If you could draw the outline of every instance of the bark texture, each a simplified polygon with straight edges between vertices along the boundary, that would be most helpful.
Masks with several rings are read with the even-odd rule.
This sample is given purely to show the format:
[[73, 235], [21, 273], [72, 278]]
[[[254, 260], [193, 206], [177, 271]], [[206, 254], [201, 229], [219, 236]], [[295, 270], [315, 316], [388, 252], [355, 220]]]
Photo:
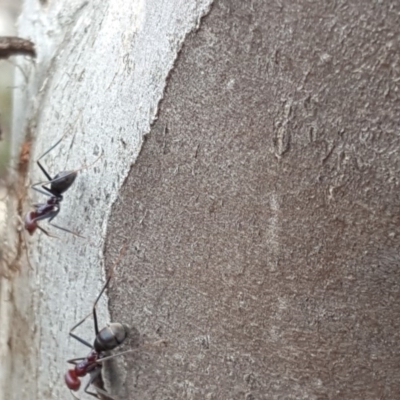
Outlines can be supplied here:
[[197, 31], [187, 37], [168, 81], [158, 116], [120, 192], [109, 219], [107, 235], [107, 265], [111, 264], [119, 247], [128, 241], [128, 252], [117, 272], [110, 299], [113, 320], [136, 326], [147, 344], [163, 340], [167, 343], [150, 348], [144, 346], [111, 371], [112, 390], [127, 399], [397, 399], [400, 389], [399, 167], [400, 5], [395, 1], [267, 1], [217, 0]]
[[[137, 0], [89, 1], [47, 1], [25, 0], [19, 34], [34, 41], [37, 54], [36, 63], [22, 62], [22, 71], [17, 71], [14, 109], [13, 140], [16, 202], [10, 213], [8, 248], [15, 242], [14, 254], [1, 262], [11, 280], [2, 280], [1, 294], [0, 399], [71, 399], [71, 394], [64, 384], [64, 374], [71, 367], [65, 360], [87, 356], [88, 348], [68, 337], [70, 328], [88, 313], [104, 281], [103, 249], [110, 209], [126, 176], [140, 149], [143, 135], [147, 134], [155, 118], [166, 80], [186, 35], [197, 27], [200, 19], [208, 11], [210, 0], [174, 0], [162, 2]], [[86, 239], [77, 238], [57, 230], [43, 221], [43, 226], [61, 239], [49, 238], [38, 233], [27, 241], [32, 271], [26, 263], [22, 236], [16, 233], [16, 216], [23, 218], [25, 213], [32, 208], [32, 203], [45, 202], [47, 198], [28, 189], [30, 184], [45, 180], [34, 161], [62, 136], [63, 142], [42, 160], [51, 177], [64, 170], [73, 170], [92, 163], [102, 154], [97, 163], [80, 172], [73, 186], [65, 194], [60, 213], [54, 223], [84, 235]], [[94, 339], [93, 321], [88, 320], [76, 333], [91, 343]], [[100, 323], [103, 327], [109, 319], [105, 298], [99, 305]], [[80, 392], [81, 399], [92, 398]], [[82, 384], [82, 390], [87, 383], [87, 376]]]

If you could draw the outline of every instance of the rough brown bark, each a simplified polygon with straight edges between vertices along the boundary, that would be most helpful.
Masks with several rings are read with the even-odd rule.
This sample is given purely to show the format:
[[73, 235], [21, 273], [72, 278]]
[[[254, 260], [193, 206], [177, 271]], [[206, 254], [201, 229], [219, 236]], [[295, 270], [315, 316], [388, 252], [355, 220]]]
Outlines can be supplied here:
[[126, 373], [120, 376], [113, 388], [131, 399], [396, 399], [400, 390], [399, 330], [400, 325], [398, 177], [400, 165], [399, 150], [399, 3], [364, 1], [263, 1], [217, 0], [197, 32], [187, 38], [168, 83], [158, 117], [124, 185], [111, 216], [108, 231], [108, 264], [115, 258], [115, 251], [127, 240], [131, 244], [111, 290], [112, 319], [134, 325], [149, 342], [164, 338], [168, 346], [147, 350], [126, 358]]
[[[37, 53], [36, 62], [19, 57], [15, 83], [12, 155], [12, 177], [10, 181], [15, 199], [10, 202], [7, 233], [2, 250], [7, 257], [0, 255], [0, 273], [8, 278], [0, 280], [0, 398], [15, 399], [72, 399], [63, 376], [71, 366], [66, 363], [68, 359], [87, 356], [88, 349], [69, 335], [70, 329], [88, 313], [104, 282], [103, 250], [109, 212], [130, 167], [139, 153], [143, 138], [154, 121], [167, 77], [186, 35], [196, 27], [201, 17], [208, 11], [210, 0], [170, 0], [165, 2], [134, 0], [75, 1], [59, 0], [44, 2], [24, 0], [18, 36], [31, 39]], [[47, 196], [30, 190], [30, 185], [45, 178], [35, 161], [61, 138], [62, 142], [41, 160], [52, 177], [61, 171], [79, 169], [78, 178], [65, 195], [55, 224], [81, 234], [84, 238], [74, 236], [50, 226], [47, 221], [41, 221], [42, 226], [60, 239], [50, 238], [38, 232], [25, 238], [19, 222], [35, 204], [46, 202]], [[89, 319], [75, 332], [90, 343], [94, 340], [93, 320]], [[99, 322], [103, 327], [109, 319], [105, 295], [98, 306]], [[91, 397], [82, 393], [88, 381], [87, 375], [77, 396], [83, 400]], [[32, 267], [27, 266], [28, 258]]]

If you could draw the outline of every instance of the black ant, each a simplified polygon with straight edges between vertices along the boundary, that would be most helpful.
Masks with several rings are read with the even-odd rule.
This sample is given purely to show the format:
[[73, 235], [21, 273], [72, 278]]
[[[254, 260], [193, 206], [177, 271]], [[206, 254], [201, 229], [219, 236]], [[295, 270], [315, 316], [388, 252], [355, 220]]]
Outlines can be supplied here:
[[[97, 320], [96, 306], [111, 280], [111, 275], [107, 280], [96, 300], [93, 306], [93, 311], [94, 329], [96, 337], [92, 345], [72, 332], [88, 318], [90, 314], [76, 324], [69, 332], [70, 336], [91, 349], [90, 353], [86, 357], [76, 358], [66, 361], [76, 367], [69, 370], [65, 375], [65, 382], [69, 389], [75, 392], [79, 390], [81, 383], [80, 379], [89, 374], [90, 378], [85, 387], [85, 393], [89, 394], [99, 399], [98, 394], [88, 390], [90, 385], [96, 381], [101, 376], [102, 364], [105, 361], [133, 351], [131, 350], [109, 356], [105, 355], [107, 351], [113, 350], [124, 342], [128, 335], [129, 330], [128, 327], [117, 322], [110, 323], [104, 328], [99, 331]], [[111, 399], [116, 399], [112, 396], [108, 392], [98, 387], [95, 387], [98, 393]]]
[[[72, 234], [76, 236], [82, 236], [67, 229], [51, 223], [52, 220], [58, 215], [63, 198], [62, 194], [68, 190], [74, 182], [79, 171], [90, 166], [85, 166], [77, 170], [69, 171], [63, 171], [58, 173], [53, 179], [39, 161], [52, 150], [62, 141], [63, 136], [59, 141], [38, 158], [36, 162], [39, 167], [49, 181], [35, 183], [31, 187], [36, 191], [50, 197], [46, 203], [39, 203], [34, 205], [35, 210], [27, 213], [24, 224], [25, 228], [31, 236], [38, 228], [48, 236], [52, 236], [43, 228], [37, 223], [42, 220], [48, 219], [50, 224], [56, 228]], [[98, 161], [102, 155], [100, 155], [91, 165]], [[50, 188], [46, 187], [45, 184], [50, 184]], [[36, 188], [41, 185], [42, 189]]]

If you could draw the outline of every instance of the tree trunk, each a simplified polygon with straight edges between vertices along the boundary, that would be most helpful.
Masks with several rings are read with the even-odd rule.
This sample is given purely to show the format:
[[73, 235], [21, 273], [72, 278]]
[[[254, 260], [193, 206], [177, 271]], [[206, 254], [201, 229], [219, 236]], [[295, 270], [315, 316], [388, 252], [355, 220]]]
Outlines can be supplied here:
[[[115, 268], [109, 293], [111, 320], [132, 326], [131, 339], [117, 350], [136, 350], [105, 365], [106, 389], [123, 399], [395, 399], [400, 391], [400, 358], [398, 348], [400, 324], [398, 181], [399, 160], [399, 39], [400, 8], [397, 2], [331, 2], [239, 0], [141, 2], [40, 2], [25, 3], [20, 33], [37, 43], [38, 61], [29, 71], [29, 85], [15, 96], [15, 154], [31, 134], [33, 141], [28, 177], [30, 183], [44, 180], [34, 160], [65, 134], [61, 144], [42, 160], [52, 174], [90, 164], [102, 153], [99, 162], [82, 171], [66, 195], [55, 223], [85, 235], [85, 240], [50, 228], [58, 240], [40, 234], [29, 240], [29, 256], [33, 270], [24, 265], [20, 275], [13, 278], [10, 318], [8, 399], [71, 398], [63, 380], [67, 359], [86, 355], [87, 348], [67, 337], [71, 327], [87, 313], [125, 243], [128, 250]], [[78, 332], [90, 342], [95, 338], [91, 319]], [[109, 320], [105, 300], [99, 306], [101, 327]], [[28, 192], [24, 210], [44, 196]]]

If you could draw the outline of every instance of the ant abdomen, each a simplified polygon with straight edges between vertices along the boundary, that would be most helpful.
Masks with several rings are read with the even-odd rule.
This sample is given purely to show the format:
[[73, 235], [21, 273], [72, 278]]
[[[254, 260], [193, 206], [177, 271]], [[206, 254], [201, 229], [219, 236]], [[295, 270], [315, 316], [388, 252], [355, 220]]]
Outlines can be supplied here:
[[56, 198], [50, 198], [47, 203], [39, 204], [35, 206], [36, 211], [31, 211], [26, 214], [24, 224], [25, 228], [31, 236], [32, 236], [38, 227], [39, 229], [38, 222], [45, 218], [53, 218], [58, 214], [59, 210], [59, 204]]
[[24, 225], [26, 230], [27, 230], [30, 235], [33, 235], [37, 228], [36, 217], [37, 219], [37, 213], [33, 211], [26, 213], [25, 222], [24, 220], [25, 224]]
[[127, 338], [129, 329], [124, 325], [120, 323], [111, 323], [101, 330], [97, 336], [94, 343], [94, 347], [97, 352], [100, 352], [112, 350], [118, 346]]
[[68, 388], [73, 391], [78, 391], [80, 387], [81, 383], [81, 382], [76, 373], [75, 369], [69, 369], [65, 375], [65, 382]]
[[75, 180], [77, 176], [77, 172], [75, 171], [63, 171], [59, 173], [53, 178], [53, 179], [51, 183], [51, 190], [56, 193], [60, 194], [60, 195], [69, 189]]

